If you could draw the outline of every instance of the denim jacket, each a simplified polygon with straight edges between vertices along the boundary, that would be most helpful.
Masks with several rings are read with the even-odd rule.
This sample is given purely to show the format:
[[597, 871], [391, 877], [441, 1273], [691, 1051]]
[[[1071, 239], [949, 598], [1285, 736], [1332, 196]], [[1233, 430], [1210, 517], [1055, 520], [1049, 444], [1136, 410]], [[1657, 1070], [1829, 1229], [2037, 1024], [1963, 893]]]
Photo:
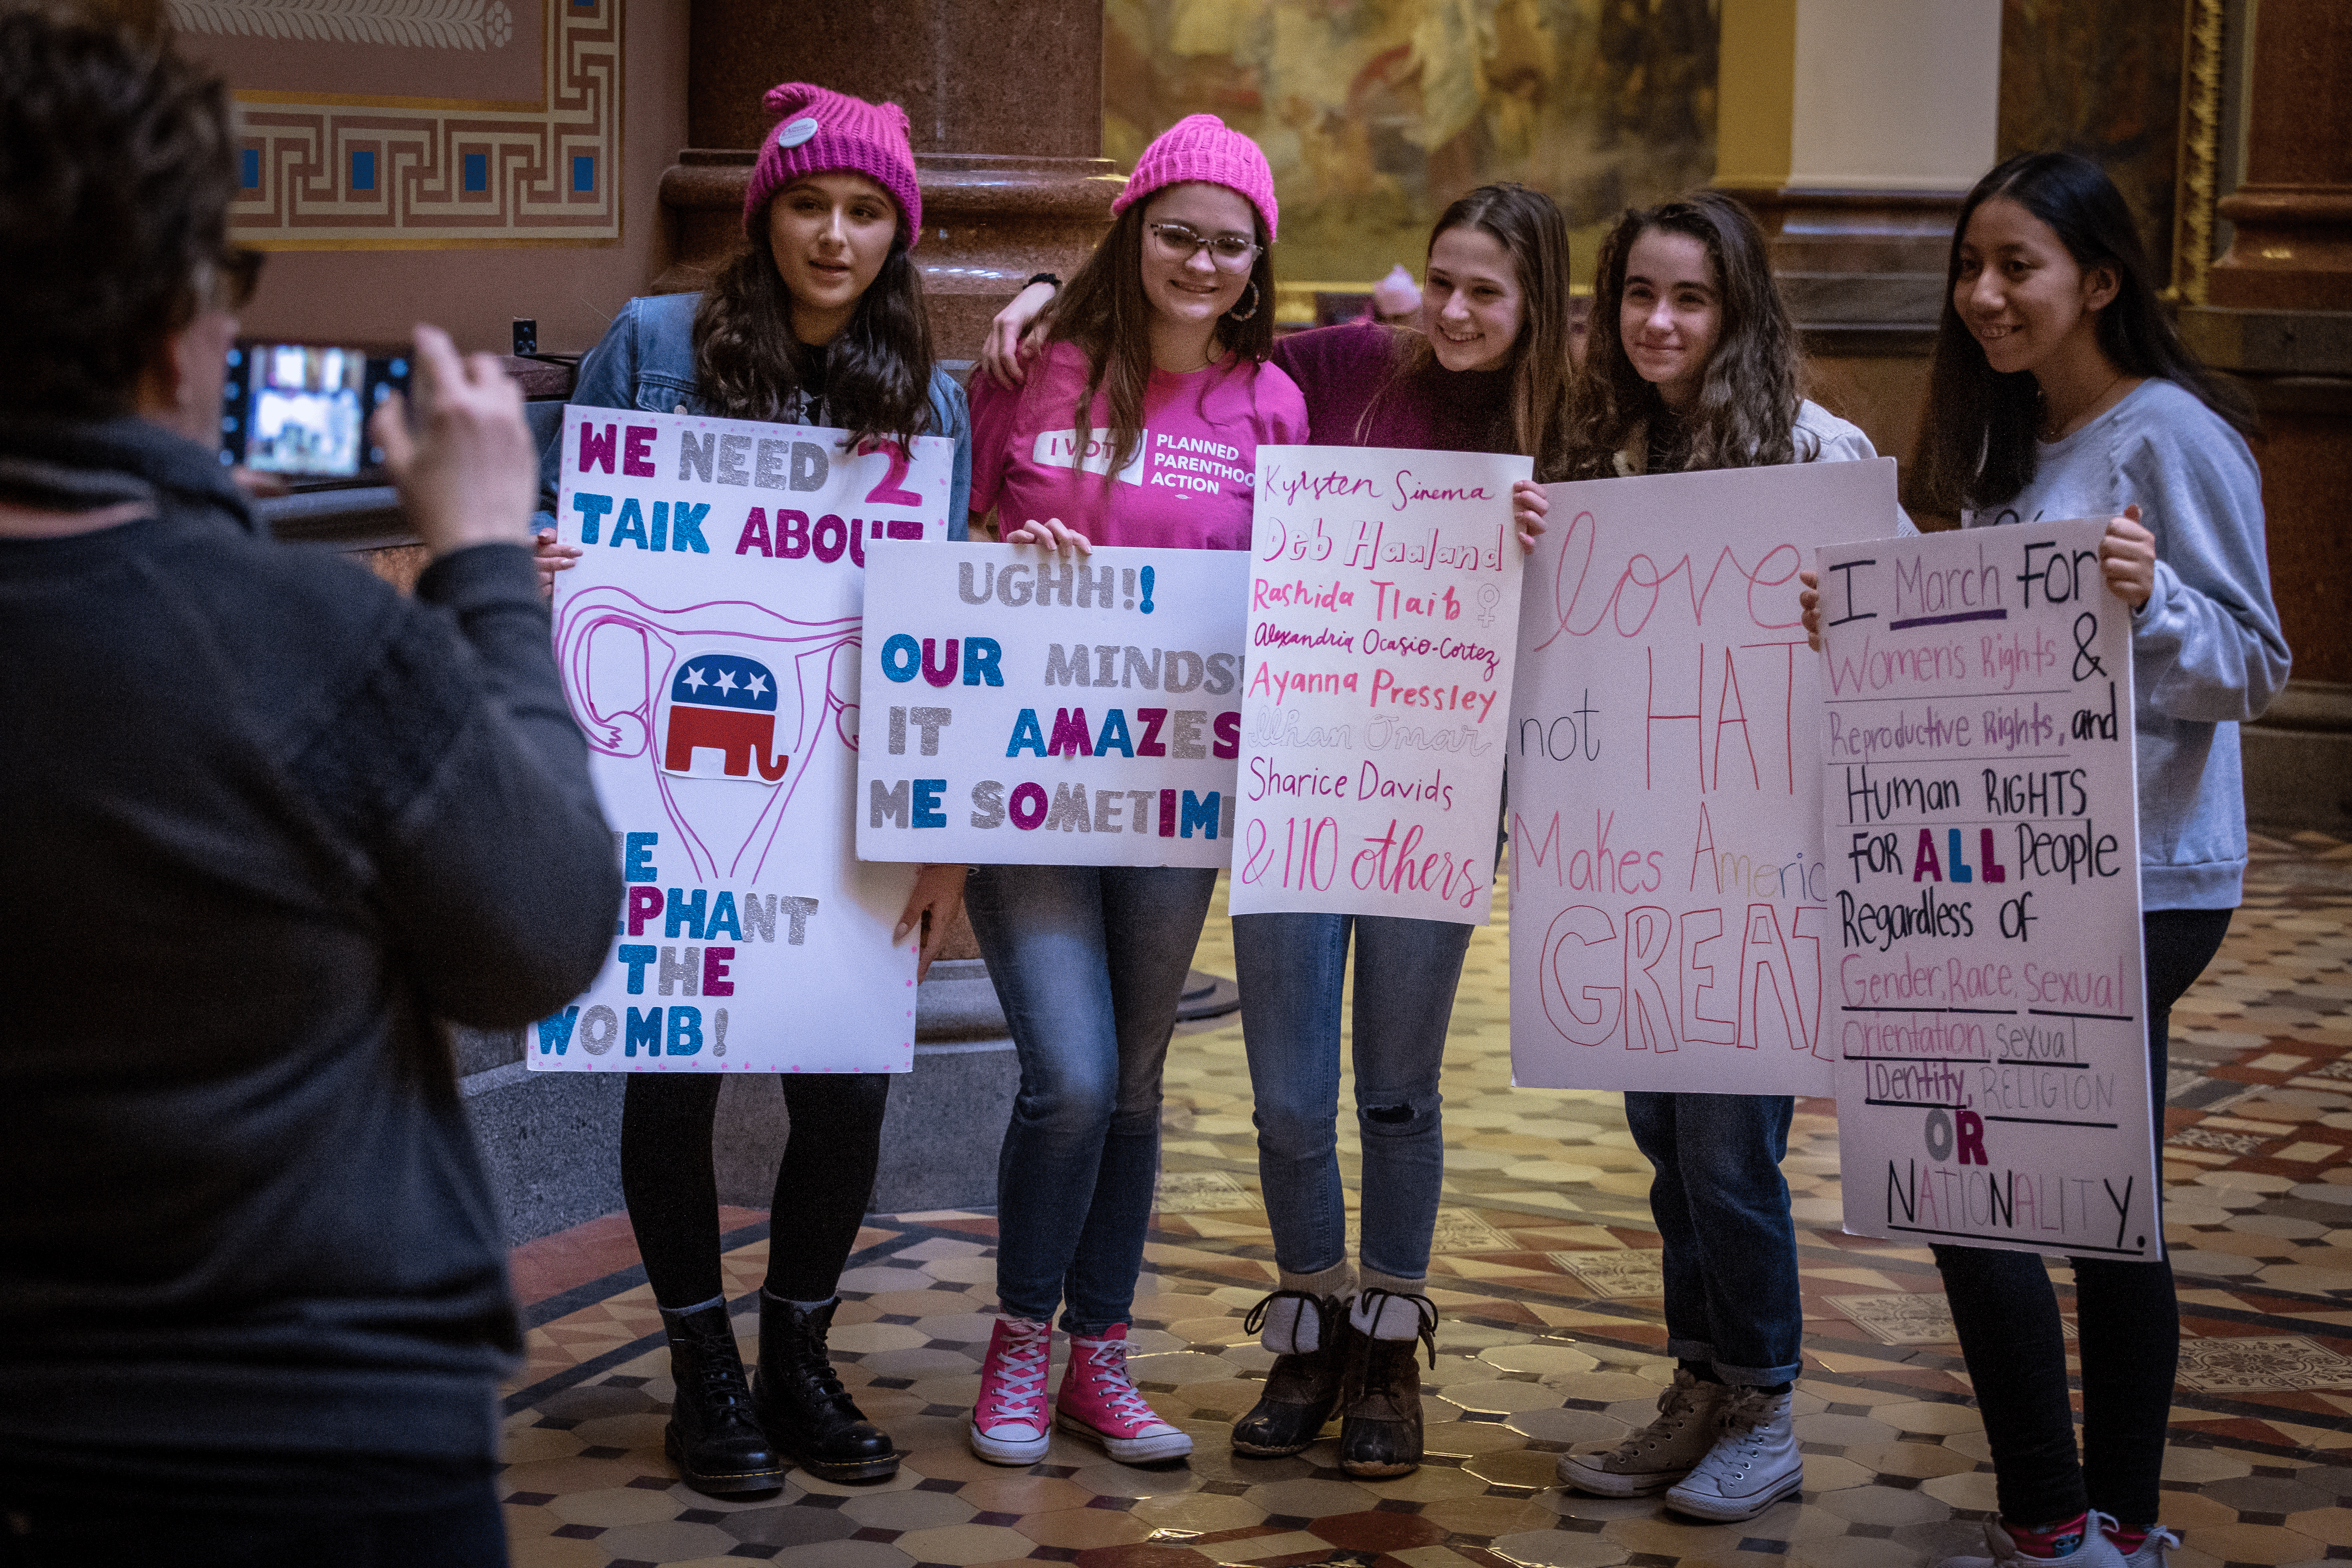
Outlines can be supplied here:
[[[702, 416], [711, 413], [701, 398], [694, 369], [693, 319], [701, 298], [698, 293], [632, 298], [614, 321], [601, 342], [583, 361], [572, 401], [574, 405]], [[932, 432], [955, 441], [948, 518], [948, 538], [966, 540], [972, 457], [971, 425], [964, 391], [944, 369], [934, 367], [931, 379]], [[541, 498], [533, 528], [553, 527], [560, 483], [561, 424], [541, 455]]]

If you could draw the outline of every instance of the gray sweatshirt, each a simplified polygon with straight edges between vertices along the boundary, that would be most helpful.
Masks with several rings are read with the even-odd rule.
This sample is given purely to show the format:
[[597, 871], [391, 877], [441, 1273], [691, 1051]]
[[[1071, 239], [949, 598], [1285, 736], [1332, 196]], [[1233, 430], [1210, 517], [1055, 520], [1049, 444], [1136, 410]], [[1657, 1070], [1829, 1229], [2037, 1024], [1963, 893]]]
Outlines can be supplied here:
[[2247, 853], [2238, 723], [2259, 716], [2288, 679], [2291, 660], [2269, 589], [2260, 474], [2245, 441], [2190, 393], [2169, 381], [2148, 380], [2074, 435], [2041, 447], [2037, 476], [2013, 500], [2000, 508], [1963, 515], [1964, 526], [2116, 515], [2136, 502], [2158, 545], [2154, 592], [2132, 622], [2143, 909], [2230, 909], [2239, 905]]

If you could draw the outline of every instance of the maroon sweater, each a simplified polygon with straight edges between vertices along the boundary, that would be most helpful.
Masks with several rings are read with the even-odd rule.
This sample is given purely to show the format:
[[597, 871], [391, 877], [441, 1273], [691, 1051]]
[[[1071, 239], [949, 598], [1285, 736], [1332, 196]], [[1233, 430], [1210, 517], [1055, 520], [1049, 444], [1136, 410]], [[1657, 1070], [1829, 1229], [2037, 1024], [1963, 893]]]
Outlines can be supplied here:
[[1425, 450], [1507, 452], [1515, 449], [1508, 411], [1510, 372], [1448, 372], [1433, 361], [1391, 384], [1416, 334], [1367, 321], [1293, 334], [1276, 342], [1272, 361], [1296, 382], [1306, 397], [1313, 442], [1319, 445], [1379, 447]]

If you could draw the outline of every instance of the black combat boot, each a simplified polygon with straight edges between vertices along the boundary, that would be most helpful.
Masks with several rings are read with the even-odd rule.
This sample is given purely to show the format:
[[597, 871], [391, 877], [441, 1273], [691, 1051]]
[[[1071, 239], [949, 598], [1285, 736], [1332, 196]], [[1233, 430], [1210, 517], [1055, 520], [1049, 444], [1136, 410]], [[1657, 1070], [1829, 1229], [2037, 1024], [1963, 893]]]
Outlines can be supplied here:
[[1245, 1331], [1259, 1332], [1274, 1301], [1293, 1298], [1300, 1303], [1299, 1328], [1314, 1325], [1316, 1348], [1313, 1352], [1280, 1353], [1265, 1380], [1265, 1390], [1256, 1405], [1234, 1426], [1230, 1445], [1234, 1454], [1269, 1458], [1297, 1454], [1315, 1443], [1339, 1396], [1345, 1363], [1338, 1329], [1345, 1320], [1344, 1305], [1338, 1298], [1284, 1289], [1263, 1298], [1243, 1320]]
[[[1397, 1296], [1377, 1289], [1363, 1291], [1343, 1330], [1347, 1363], [1341, 1393], [1343, 1422], [1339, 1443], [1340, 1467], [1349, 1475], [1369, 1479], [1407, 1475], [1421, 1466], [1423, 1449], [1423, 1426], [1417, 1351], [1425, 1343], [1433, 1370], [1436, 1310], [1425, 1296]], [[1359, 1319], [1381, 1327], [1382, 1316], [1394, 1316], [1401, 1306], [1415, 1313], [1419, 1337], [1374, 1338], [1354, 1326]]]
[[895, 1475], [899, 1458], [890, 1436], [865, 1418], [831, 1364], [826, 1340], [837, 1300], [805, 1311], [763, 1289], [761, 1295], [760, 1358], [752, 1397], [761, 1424], [781, 1451], [810, 1474], [834, 1481], [877, 1480]]
[[717, 1495], [774, 1490], [782, 1486], [785, 1465], [758, 1424], [727, 1307], [723, 1301], [688, 1311], [661, 1310], [677, 1390], [666, 1435], [666, 1450], [685, 1481], [698, 1491]]

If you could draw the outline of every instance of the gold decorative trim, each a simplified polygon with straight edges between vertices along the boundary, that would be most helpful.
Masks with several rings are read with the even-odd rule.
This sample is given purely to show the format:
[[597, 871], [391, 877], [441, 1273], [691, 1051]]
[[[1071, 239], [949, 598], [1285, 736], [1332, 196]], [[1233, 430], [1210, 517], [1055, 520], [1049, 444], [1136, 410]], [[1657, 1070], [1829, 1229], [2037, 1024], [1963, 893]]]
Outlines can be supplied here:
[[2223, 66], [2224, 0], [2187, 0], [2179, 177], [2177, 188], [2171, 298], [2193, 306], [2206, 304], [2216, 216]]
[[426, 98], [394, 95], [360, 95], [257, 89], [236, 89], [232, 96], [239, 105], [328, 105], [344, 107], [537, 112], [544, 108], [544, 81], [539, 98], [517, 100], [469, 100]]
[[513, 16], [506, 0], [165, 0], [165, 11], [178, 31], [426, 48], [480, 50], [504, 47], [512, 36]]

